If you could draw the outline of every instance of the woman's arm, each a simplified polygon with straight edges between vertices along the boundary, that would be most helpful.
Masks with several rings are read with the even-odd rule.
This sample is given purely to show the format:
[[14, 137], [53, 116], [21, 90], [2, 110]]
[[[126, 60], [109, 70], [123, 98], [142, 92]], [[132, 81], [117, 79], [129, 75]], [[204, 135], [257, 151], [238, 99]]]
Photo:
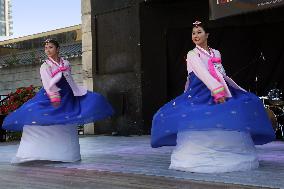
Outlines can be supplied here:
[[51, 83], [50, 83], [52, 80], [51, 73], [49, 67], [46, 63], [45, 64], [44, 62], [40, 68], [40, 73], [43, 86], [53, 106], [57, 107], [60, 103], [61, 101], [61, 97], [59, 92], [59, 89], [57, 89], [53, 91], [50, 90]]

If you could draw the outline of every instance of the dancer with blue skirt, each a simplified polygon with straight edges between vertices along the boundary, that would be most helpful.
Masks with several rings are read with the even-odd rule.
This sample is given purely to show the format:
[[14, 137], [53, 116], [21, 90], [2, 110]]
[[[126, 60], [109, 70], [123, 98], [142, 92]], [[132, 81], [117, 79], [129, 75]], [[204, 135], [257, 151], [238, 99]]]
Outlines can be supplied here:
[[203, 23], [197, 21], [193, 24], [192, 35], [192, 39], [196, 46], [193, 50], [189, 51], [187, 55], [187, 64], [188, 78], [184, 93], [161, 107], [154, 116], [152, 124], [151, 141], [151, 145], [155, 148], [163, 146], [176, 146], [172, 154], [170, 169], [185, 171], [207, 173], [212, 173], [238, 171], [243, 171], [253, 169], [259, 167], [255, 146], [270, 142], [275, 139], [275, 135], [268, 117], [261, 100], [255, 95], [246, 91], [239, 86], [230, 78], [226, 74], [221, 62], [221, 56], [219, 51], [208, 47], [207, 43], [208, 33]]
[[35, 160], [46, 160], [70, 162], [81, 160], [79, 142], [77, 134], [77, 126], [101, 120], [111, 116], [114, 112], [111, 106], [103, 96], [97, 93], [88, 91], [84, 88], [76, 85], [71, 75], [71, 67], [70, 63], [59, 56], [59, 43], [53, 39], [48, 39], [44, 42], [45, 52], [48, 58], [42, 65], [40, 69], [40, 73], [43, 85], [39, 92], [31, 99], [6, 117], [3, 123], [3, 128], [12, 131], [23, 131], [19, 148], [16, 156], [11, 162], [18, 163]]

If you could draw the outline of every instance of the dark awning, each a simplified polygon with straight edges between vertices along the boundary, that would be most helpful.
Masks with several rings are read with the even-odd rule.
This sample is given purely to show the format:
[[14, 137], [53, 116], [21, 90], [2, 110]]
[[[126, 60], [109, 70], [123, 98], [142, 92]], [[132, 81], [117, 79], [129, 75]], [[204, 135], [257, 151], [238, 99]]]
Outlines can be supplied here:
[[210, 20], [214, 20], [220, 18], [249, 12], [266, 9], [278, 7], [284, 5], [284, 0], [209, 0], [209, 9], [210, 13], [209, 14]]

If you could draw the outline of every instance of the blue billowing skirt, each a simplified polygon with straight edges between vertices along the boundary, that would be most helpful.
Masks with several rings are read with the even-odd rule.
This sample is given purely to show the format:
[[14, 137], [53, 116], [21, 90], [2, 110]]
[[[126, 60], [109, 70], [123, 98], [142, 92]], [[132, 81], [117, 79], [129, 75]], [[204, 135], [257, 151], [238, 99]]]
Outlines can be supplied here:
[[151, 141], [152, 147], [171, 146], [176, 145], [176, 134], [181, 131], [192, 130], [214, 130], [218, 129], [227, 130], [242, 131], [249, 132], [255, 144], [262, 144], [270, 142], [275, 139], [275, 134], [265, 109], [260, 99], [256, 95], [230, 87], [229, 88], [232, 94], [232, 98], [227, 99], [226, 103], [220, 104], [216, 104], [213, 100], [210, 90], [206, 86], [194, 73], [190, 73], [190, 83], [187, 91], [181, 95], [169, 102], [159, 109], [157, 113], [155, 114], [152, 122]]
[[72, 90], [69, 85], [64, 76], [62, 78], [56, 85], [62, 90], [59, 91], [61, 96], [61, 103], [59, 107], [55, 108], [51, 105], [50, 100], [43, 88], [31, 99], [24, 104], [18, 109], [7, 116], [4, 121], [2, 127], [7, 130], [18, 131], [22, 131], [24, 125], [48, 126], [55, 125], [81, 125], [87, 123], [98, 121], [111, 116], [114, 112], [111, 106], [103, 96], [97, 93], [92, 92], [88, 91], [86, 95], [82, 96], [74, 96]]

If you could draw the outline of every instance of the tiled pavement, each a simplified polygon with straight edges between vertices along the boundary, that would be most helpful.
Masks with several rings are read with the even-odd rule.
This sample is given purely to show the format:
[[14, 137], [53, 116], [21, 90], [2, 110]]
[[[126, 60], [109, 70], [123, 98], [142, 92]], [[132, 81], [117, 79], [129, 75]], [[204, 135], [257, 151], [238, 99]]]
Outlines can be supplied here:
[[[36, 162], [20, 166], [11, 166], [9, 162], [16, 152], [18, 145], [17, 143], [0, 143], [0, 189], [4, 181], [10, 181], [15, 177], [25, 178], [20, 173], [34, 174], [33, 180], [22, 181], [27, 189], [30, 184], [34, 186], [39, 186], [33, 188], [63, 188], [62, 183], [71, 188], [79, 187], [81, 180], [85, 180], [84, 185], [82, 182], [80, 188], [88, 188], [94, 184], [98, 188], [125, 188], [147, 188], [145, 182], [152, 182], [153, 185], [149, 186], [148, 188], [176, 188], [194, 188], [192, 187], [184, 187], [196, 182], [198, 183], [203, 182], [209, 186], [205, 188], [209, 188], [219, 183], [224, 183], [225, 188], [245, 188], [245, 186], [255, 186], [255, 188], [265, 187], [276, 188], [284, 188], [284, 142], [277, 141], [261, 146], [257, 146], [260, 162], [260, 168], [258, 169], [246, 172], [238, 172], [218, 174], [204, 174], [176, 171], [168, 169], [172, 147], [164, 147], [156, 149], [151, 148], [149, 144], [150, 139], [149, 136], [117, 137], [105, 136], [92, 136], [80, 138], [82, 161], [75, 163], [70, 163]], [[40, 182], [39, 174], [46, 178], [46, 174], [48, 174], [47, 179], [55, 179], [57, 174], [71, 175], [74, 185], [70, 185], [70, 183], [63, 180], [59, 181], [52, 186], [47, 186]], [[102, 178], [109, 178], [115, 185], [101, 185], [105, 182]], [[133, 185], [121, 185], [122, 182], [129, 182]], [[89, 179], [96, 176], [97, 180], [92, 182]], [[169, 183], [180, 183], [179, 187]], [[17, 188], [17, 185], [8, 185], [12, 188]], [[134, 179], [135, 174], [140, 180]], [[141, 182], [145, 184], [142, 187]], [[214, 188], [222, 188], [217, 186]]]

